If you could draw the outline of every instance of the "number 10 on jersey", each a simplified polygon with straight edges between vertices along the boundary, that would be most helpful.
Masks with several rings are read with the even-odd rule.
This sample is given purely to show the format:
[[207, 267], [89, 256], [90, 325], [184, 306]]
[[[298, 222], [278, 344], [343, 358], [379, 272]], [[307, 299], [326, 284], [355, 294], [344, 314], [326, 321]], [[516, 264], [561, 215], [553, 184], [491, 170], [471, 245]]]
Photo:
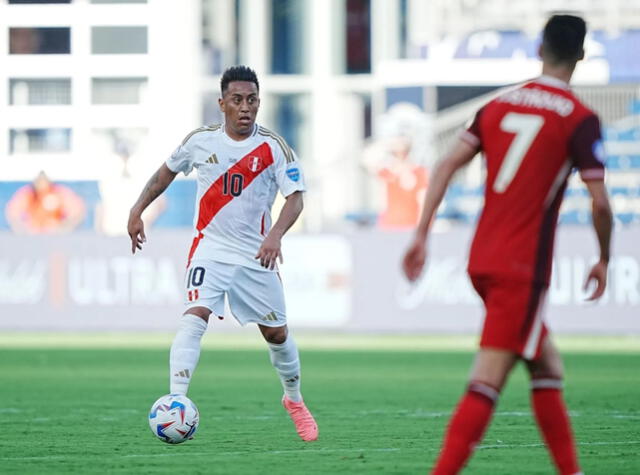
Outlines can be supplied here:
[[242, 174], [225, 172], [222, 178], [222, 195], [230, 195], [235, 197], [239, 196], [242, 192], [244, 183], [244, 177]]

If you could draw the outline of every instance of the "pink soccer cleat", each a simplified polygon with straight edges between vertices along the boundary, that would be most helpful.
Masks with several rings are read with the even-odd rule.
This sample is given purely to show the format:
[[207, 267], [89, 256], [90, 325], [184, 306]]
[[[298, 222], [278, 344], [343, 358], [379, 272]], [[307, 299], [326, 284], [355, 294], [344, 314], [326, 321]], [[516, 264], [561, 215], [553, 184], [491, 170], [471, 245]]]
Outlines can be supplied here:
[[297, 433], [301, 438], [305, 442], [318, 440], [318, 427], [315, 420], [303, 401], [297, 402], [290, 401], [285, 394], [282, 400], [282, 404], [289, 414], [296, 428]]

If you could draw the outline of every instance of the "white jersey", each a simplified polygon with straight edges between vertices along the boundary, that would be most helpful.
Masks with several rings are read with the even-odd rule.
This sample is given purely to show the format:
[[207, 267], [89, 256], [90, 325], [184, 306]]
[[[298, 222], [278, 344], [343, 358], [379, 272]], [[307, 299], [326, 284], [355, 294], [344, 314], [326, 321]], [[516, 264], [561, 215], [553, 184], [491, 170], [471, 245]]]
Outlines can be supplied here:
[[235, 141], [226, 135], [223, 124], [200, 127], [190, 133], [165, 163], [170, 170], [188, 175], [195, 166], [197, 173], [197, 195], [194, 220], [194, 237], [188, 260], [209, 259], [225, 263], [240, 265], [266, 271], [255, 257], [271, 226], [270, 213], [278, 188], [285, 197], [297, 191], [305, 191], [303, 174], [296, 156], [283, 139], [267, 129], [256, 124], [251, 136], [241, 141]]

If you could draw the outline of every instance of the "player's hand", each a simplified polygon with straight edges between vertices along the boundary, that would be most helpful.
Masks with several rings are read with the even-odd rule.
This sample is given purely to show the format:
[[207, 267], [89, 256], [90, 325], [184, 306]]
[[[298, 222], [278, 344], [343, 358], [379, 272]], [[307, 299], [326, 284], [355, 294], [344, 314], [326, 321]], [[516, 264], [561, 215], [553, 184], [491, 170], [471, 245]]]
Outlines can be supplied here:
[[416, 238], [414, 240], [406, 252], [402, 263], [402, 267], [405, 275], [409, 281], [413, 282], [419, 277], [423, 269], [426, 259], [426, 244], [424, 239]]
[[589, 301], [594, 301], [600, 298], [603, 294], [606, 288], [608, 263], [601, 260], [596, 263], [591, 269], [588, 275], [583, 288], [586, 291], [595, 281], [596, 287], [591, 294], [586, 300]]
[[271, 270], [275, 268], [278, 258], [282, 264], [283, 260], [281, 252], [281, 242], [280, 238], [270, 233], [264, 240], [258, 252], [255, 257], [255, 259], [259, 259], [261, 266]]
[[132, 254], [135, 254], [136, 249], [142, 250], [142, 243], [146, 242], [146, 237], [144, 231], [144, 224], [140, 216], [130, 215], [127, 228], [129, 235], [131, 239], [132, 250]]

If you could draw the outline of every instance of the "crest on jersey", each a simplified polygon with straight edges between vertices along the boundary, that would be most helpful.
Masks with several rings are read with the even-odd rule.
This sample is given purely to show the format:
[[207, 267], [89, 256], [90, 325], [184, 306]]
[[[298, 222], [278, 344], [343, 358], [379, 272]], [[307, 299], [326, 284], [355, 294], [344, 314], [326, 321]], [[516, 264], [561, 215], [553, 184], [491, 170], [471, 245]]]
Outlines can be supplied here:
[[259, 171], [262, 167], [262, 161], [260, 157], [256, 156], [252, 156], [249, 161], [249, 166], [250, 170], [254, 173]]
[[300, 171], [299, 169], [294, 167], [295, 168], [291, 168], [287, 169], [286, 173], [289, 178], [290, 179], [295, 182], [298, 182], [300, 178]]

